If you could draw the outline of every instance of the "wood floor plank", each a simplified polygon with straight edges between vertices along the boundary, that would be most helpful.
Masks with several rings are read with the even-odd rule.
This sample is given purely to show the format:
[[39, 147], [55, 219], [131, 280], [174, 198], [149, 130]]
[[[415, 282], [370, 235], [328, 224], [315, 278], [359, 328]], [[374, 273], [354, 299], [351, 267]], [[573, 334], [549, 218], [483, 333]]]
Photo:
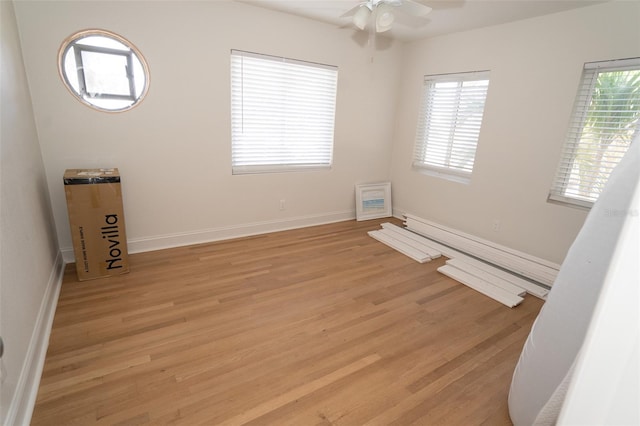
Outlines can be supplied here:
[[219, 425], [230, 426], [238, 424], [245, 424], [288, 403], [296, 400], [352, 373], [366, 367], [379, 360], [380, 356], [376, 354], [372, 354], [337, 370], [328, 375], [301, 386], [254, 407], [240, 414], [226, 420]]
[[273, 424], [282, 425], [509, 424], [506, 397], [518, 354], [544, 301], [528, 296], [517, 308], [508, 308], [437, 272], [447, 259], [443, 257], [421, 265], [366, 235], [388, 219], [351, 221], [263, 235], [130, 255], [130, 274], [78, 283], [72, 266], [66, 268], [33, 417], [32, 425]]

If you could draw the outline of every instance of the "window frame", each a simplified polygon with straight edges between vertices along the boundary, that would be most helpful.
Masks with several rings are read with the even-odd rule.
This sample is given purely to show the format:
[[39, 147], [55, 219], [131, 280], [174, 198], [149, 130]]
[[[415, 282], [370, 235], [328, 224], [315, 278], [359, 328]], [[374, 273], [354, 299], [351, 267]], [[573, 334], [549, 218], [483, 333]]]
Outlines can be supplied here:
[[[422, 93], [412, 160], [412, 169], [418, 172], [452, 181], [466, 184], [470, 183], [482, 127], [490, 82], [490, 71], [486, 70], [465, 72], [427, 75], [424, 76]], [[452, 151], [463, 149], [470, 146], [469, 141], [462, 141], [456, 137], [456, 133], [464, 128], [460, 122], [460, 107], [463, 102], [468, 102], [469, 95], [465, 98], [462, 84], [472, 81], [486, 81], [482, 101], [482, 109], [478, 124], [474, 128], [477, 133], [471, 143], [473, 151], [473, 161], [468, 171], [459, 167], [451, 166], [452, 158]], [[429, 132], [438, 126], [432, 124], [431, 119], [434, 113], [432, 104], [434, 88], [437, 83], [457, 83], [458, 87], [455, 96], [455, 115], [449, 123], [450, 129], [446, 144], [438, 142], [431, 145], [436, 151], [442, 147], [448, 151], [446, 164], [432, 164], [439, 162], [434, 159], [428, 165]], [[444, 112], [436, 109], [435, 114]]]
[[[83, 104], [95, 110], [108, 113], [119, 113], [131, 110], [139, 105], [145, 98], [151, 85], [149, 66], [146, 59], [135, 45], [125, 38], [111, 31], [93, 28], [78, 31], [69, 36], [61, 43], [57, 56], [58, 73], [65, 87], [73, 97]], [[129, 84], [129, 95], [111, 94], [100, 94], [87, 92], [83, 67], [76, 66], [76, 77], [78, 81], [78, 89], [77, 91], [67, 75], [65, 61], [67, 54], [73, 48], [74, 61], [82, 65], [82, 51], [116, 55], [126, 57], [127, 63], [126, 77]], [[110, 39], [123, 45], [129, 50], [122, 50], [80, 43], [83, 39], [96, 36]], [[92, 103], [90, 99], [131, 101], [131, 104], [121, 108], [109, 108]], [[144, 83], [141, 88], [136, 88], [133, 61], [134, 55], [141, 68], [144, 79]], [[135, 93], [140, 89], [140, 95]]]
[[[598, 78], [601, 73], [631, 70], [640, 71], [640, 57], [627, 59], [587, 62], [583, 66], [566, 135], [562, 145], [560, 156], [547, 198], [547, 202], [564, 205], [589, 211], [600, 195], [592, 201], [566, 194], [570, 183], [573, 165], [576, 160], [581, 141]], [[638, 119], [634, 134], [637, 135], [640, 131], [640, 119]], [[608, 179], [615, 165], [609, 172]], [[572, 129], [580, 129], [576, 132]]]
[[[335, 118], [337, 106], [338, 66], [234, 49], [230, 50], [231, 109], [231, 170], [233, 175], [292, 172], [327, 170], [332, 169], [335, 140]], [[265, 69], [271, 64], [284, 69], [288, 67], [309, 67], [308, 70], [319, 74], [332, 81], [319, 80], [315, 83], [327, 84], [327, 99], [322, 99], [329, 104], [319, 105], [324, 108], [322, 114], [329, 124], [323, 127], [325, 140], [315, 145], [311, 139], [303, 138], [313, 150], [298, 162], [293, 162], [295, 149], [303, 147], [305, 143], [295, 144], [289, 150], [286, 145], [292, 143], [292, 138], [287, 131], [298, 127], [290, 123], [274, 126], [275, 130], [262, 140], [254, 135], [250, 135], [243, 141], [245, 134], [245, 120], [251, 120], [245, 114], [245, 89], [251, 82], [252, 77], [245, 74], [245, 58], [254, 62], [265, 61]], [[252, 158], [247, 157], [242, 153], [262, 149], [272, 149], [282, 157], [275, 155], [270, 159], [258, 159], [258, 154], [251, 152]], [[259, 111], [261, 120], [274, 119], [266, 108], [264, 111]], [[290, 91], [283, 90], [289, 94], [277, 99], [284, 101], [295, 98]], [[275, 76], [268, 76], [270, 84], [283, 83]], [[313, 156], [323, 153], [320, 160], [313, 162]], [[281, 139], [268, 141], [269, 137], [278, 137]], [[237, 74], [234, 67], [238, 67], [242, 70]], [[284, 112], [276, 109], [275, 116]], [[266, 133], [267, 126], [259, 129]], [[291, 89], [288, 79], [286, 89]], [[301, 92], [292, 92], [300, 96]], [[268, 74], [265, 70], [259, 71]], [[303, 73], [298, 75], [308, 76]]]
[[[79, 88], [80, 95], [98, 99], [111, 99], [136, 101], [134, 76], [132, 71], [133, 67], [133, 51], [130, 49], [126, 51], [95, 46], [86, 45], [79, 43], [76, 40], [68, 44], [64, 54], [65, 57], [67, 51], [73, 48], [77, 66], [77, 71]], [[84, 69], [84, 61], [82, 55], [83, 52], [99, 53], [107, 55], [121, 56], [125, 58], [127, 63], [127, 67], [125, 72], [125, 76], [128, 81], [129, 91], [129, 95], [124, 95], [105, 93], [92, 93], [87, 91], [86, 86], [86, 79]]]

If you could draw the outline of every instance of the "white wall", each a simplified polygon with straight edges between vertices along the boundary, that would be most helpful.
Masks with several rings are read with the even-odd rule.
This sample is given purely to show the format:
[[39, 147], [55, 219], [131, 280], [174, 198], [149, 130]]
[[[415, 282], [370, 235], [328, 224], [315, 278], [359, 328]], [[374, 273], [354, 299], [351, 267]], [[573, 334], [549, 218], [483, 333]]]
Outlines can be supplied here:
[[[392, 174], [395, 210], [414, 214], [555, 262], [561, 262], [586, 218], [586, 211], [546, 202], [566, 132], [584, 62], [640, 56], [640, 2], [621, 1], [602, 4], [532, 19], [407, 44], [394, 139]], [[469, 185], [438, 179], [411, 170], [411, 159], [424, 75], [490, 69], [490, 84], [472, 180]], [[491, 231], [494, 220], [500, 220], [499, 232]]]
[[[230, 1], [176, 2], [48, 1], [16, 3], [16, 10], [49, 186], [59, 241], [63, 249], [71, 247], [62, 179], [65, 168], [119, 167], [123, 178], [123, 189], [128, 238], [134, 242], [133, 250], [156, 248], [164, 243], [158, 237], [176, 234], [203, 233], [212, 237], [253, 231], [249, 224], [270, 224], [276, 228], [354, 217], [354, 183], [388, 179], [401, 49], [393, 45], [375, 53], [373, 64], [368, 53], [352, 36], [354, 31]], [[230, 161], [230, 98], [229, 55], [232, 48], [330, 64], [339, 66], [334, 161], [332, 171], [232, 176]], [[150, 64], [151, 84], [147, 98], [134, 110], [118, 114], [101, 113], [84, 106], [70, 96], [57, 73], [56, 56], [63, 39], [84, 28], [103, 28], [119, 33], [137, 46]], [[280, 199], [286, 199], [286, 210], [279, 211]], [[221, 227], [229, 232], [216, 233]]]
[[0, 0], [1, 55], [0, 64], [1, 70], [0, 199], [0, 335], [4, 339], [5, 351], [2, 361], [6, 375], [1, 385], [0, 404], [0, 424], [14, 424], [6, 419], [9, 410], [13, 409], [13, 419], [21, 423], [16, 416], [16, 405], [20, 404], [21, 392], [33, 367], [34, 346], [29, 344], [39, 338], [38, 324], [42, 319], [42, 307], [51, 301], [45, 296], [50, 293], [58, 251], [43, 164], [31, 104], [12, 2]]
[[[409, 212], [559, 263], [586, 218], [586, 211], [545, 202], [565, 135], [583, 62], [640, 55], [639, 2], [612, 2], [528, 20], [401, 45], [394, 44], [375, 53], [374, 62], [350, 30], [230, 1], [154, 2], [50, 1], [18, 1], [16, 10], [60, 247], [71, 248], [61, 175], [67, 167], [119, 167], [122, 172], [128, 235], [134, 251], [258, 231], [353, 217], [353, 184], [392, 178], [395, 212]], [[230, 172], [229, 84], [229, 50], [234, 48], [338, 65], [340, 69], [333, 170], [325, 172], [232, 176]], [[412, 171], [410, 166], [423, 74], [478, 70], [491, 69], [491, 81], [473, 177], [469, 185], [449, 182]], [[143, 52], [151, 68], [151, 87], [147, 98], [134, 110], [119, 114], [99, 113], [79, 103], [65, 89], [56, 71], [56, 55], [61, 42], [75, 31], [91, 27], [110, 29], [128, 38]], [[500, 231], [492, 232], [493, 220], [500, 220]], [[280, 199], [286, 199], [286, 210], [279, 211]]]

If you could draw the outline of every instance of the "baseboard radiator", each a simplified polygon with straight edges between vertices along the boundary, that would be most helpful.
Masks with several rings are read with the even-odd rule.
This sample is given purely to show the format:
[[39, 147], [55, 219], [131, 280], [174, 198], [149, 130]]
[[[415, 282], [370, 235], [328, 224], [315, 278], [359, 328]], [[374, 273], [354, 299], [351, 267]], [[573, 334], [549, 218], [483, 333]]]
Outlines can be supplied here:
[[510, 307], [517, 306], [527, 293], [540, 298], [545, 299], [559, 269], [560, 265], [491, 242], [411, 215], [405, 215], [405, 229], [389, 223], [382, 223], [382, 229], [369, 232], [369, 235], [419, 262], [427, 262], [442, 255], [450, 259], [438, 271]]

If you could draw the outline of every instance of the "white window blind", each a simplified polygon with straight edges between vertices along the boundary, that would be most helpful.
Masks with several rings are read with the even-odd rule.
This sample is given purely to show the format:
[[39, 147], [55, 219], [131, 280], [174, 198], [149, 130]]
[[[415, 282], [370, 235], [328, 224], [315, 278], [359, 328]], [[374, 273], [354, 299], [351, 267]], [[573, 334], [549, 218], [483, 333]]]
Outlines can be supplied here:
[[413, 162], [413, 167], [431, 174], [458, 177], [455, 179], [468, 182], [473, 169], [475, 156], [489, 83], [489, 71], [429, 76], [425, 76], [421, 108], [417, 128]]
[[337, 67], [241, 51], [231, 50], [231, 109], [232, 131], [232, 170], [234, 174], [257, 173], [329, 168], [332, 162], [337, 81]]
[[640, 58], [590, 63], [585, 64], [565, 142], [556, 174], [549, 196], [550, 200], [586, 207], [590, 207], [598, 198], [612, 171], [626, 152], [634, 137], [640, 129]]

